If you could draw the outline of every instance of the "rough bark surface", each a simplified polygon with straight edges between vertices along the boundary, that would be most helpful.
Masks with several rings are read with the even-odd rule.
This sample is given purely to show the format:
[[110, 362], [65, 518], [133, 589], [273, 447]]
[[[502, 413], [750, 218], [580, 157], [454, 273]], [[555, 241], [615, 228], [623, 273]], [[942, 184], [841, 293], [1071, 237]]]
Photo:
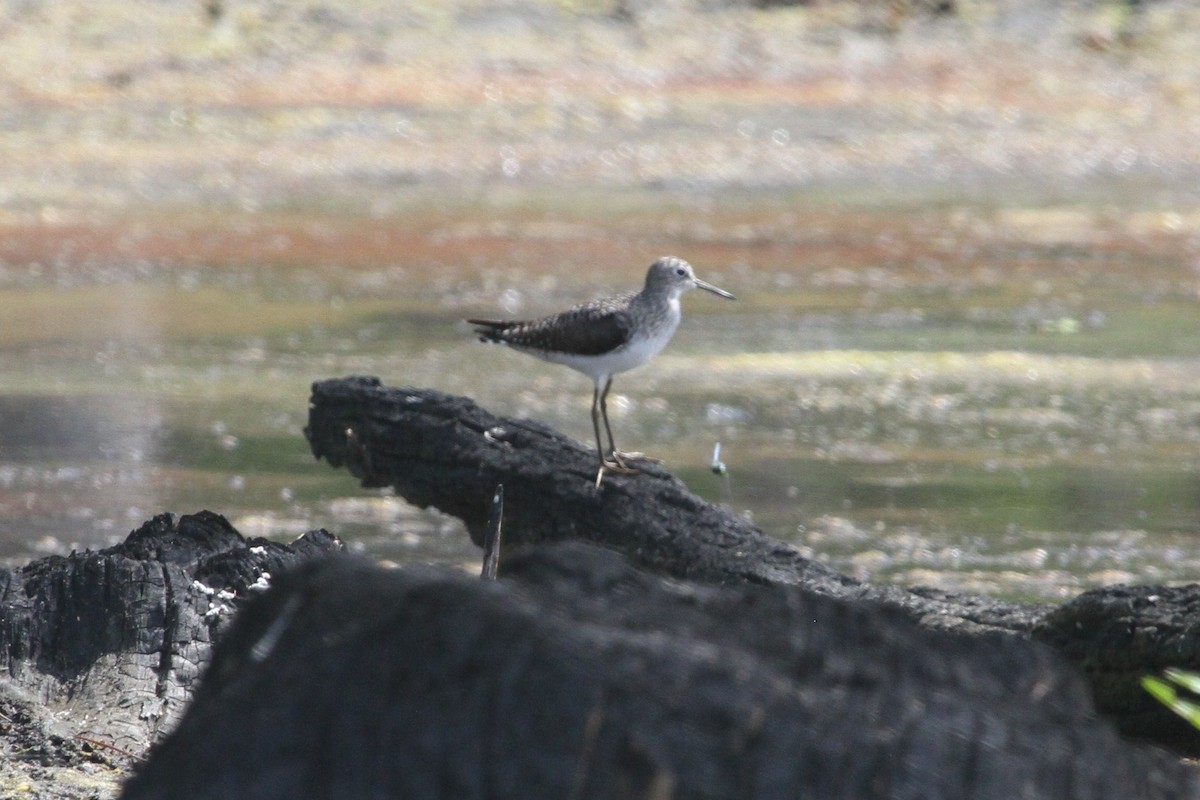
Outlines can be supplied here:
[[222, 643], [190, 712], [125, 789], [125, 800], [414, 797], [431, 798], [868, 798], [1184, 798], [1200, 794], [1199, 777], [1164, 752], [1130, 744], [1091, 712], [1084, 683], [1054, 652], [1022, 638], [997, 633], [973, 637], [921, 628], [902, 612], [820, 596], [797, 587], [721, 587], [663, 579], [635, 569], [620, 555], [588, 544], [545, 546], [508, 559], [501, 581], [481, 581], [448, 569], [412, 568], [388, 571], [346, 557], [310, 562], [246, 608]]
[[270, 576], [315, 554], [341, 550], [339, 540], [322, 530], [308, 533], [289, 546], [260, 539], [246, 540], [220, 515], [202, 512], [182, 517], [164, 514], [147, 522], [117, 547], [37, 560], [17, 570], [0, 570], [0, 664], [7, 698], [27, 714], [39, 714], [46, 737], [77, 741], [80, 735], [133, 753], [140, 753], [181, 716], [200, 672], [209, 661], [214, 633], [255, 588], [265, 588]]
[[594, 450], [536, 422], [497, 417], [466, 398], [423, 389], [385, 387], [374, 377], [352, 377], [314, 383], [306, 432], [314, 455], [337, 467], [345, 467], [367, 487], [390, 486], [413, 504], [435, 507], [464, 521], [474, 541], [480, 545], [496, 485], [503, 484], [505, 493], [505, 538], [509, 545], [578, 540], [593, 542], [623, 553], [635, 563], [666, 575], [719, 584], [801, 585], [826, 595], [878, 600], [904, 606], [933, 627], [991, 628], [1026, 632], [1043, 608], [933, 591], [920, 593], [864, 584], [804, 557], [792, 546], [766, 535], [749, 521], [692, 494], [681, 481], [657, 465], [647, 464], [636, 475], [607, 475], [597, 490]]
[[306, 433], [315, 455], [335, 466], [344, 466], [368, 487], [393, 486], [412, 503], [434, 506], [463, 520], [476, 544], [481, 544], [496, 484], [504, 483], [507, 529], [518, 544], [576, 539], [600, 542], [622, 549], [641, 564], [682, 577], [715, 582], [794, 582], [802, 577], [816, 586], [827, 583], [831, 592], [854, 581], [803, 557], [795, 550], [765, 535], [747, 521], [699, 499], [665, 469], [648, 462], [637, 475], [607, 474], [597, 491], [595, 451], [537, 422], [498, 418], [468, 399], [428, 390], [384, 387], [376, 378], [353, 378], [315, 383]]
[[718, 584], [796, 585], [814, 593], [899, 607], [925, 627], [981, 634], [993, 630], [1035, 636], [1071, 659], [1090, 680], [1097, 707], [1129, 734], [1164, 743], [1190, 754], [1200, 754], [1200, 736], [1143, 693], [1139, 678], [1168, 666], [1200, 670], [1200, 589], [1109, 587], [1085, 594], [1061, 607], [1013, 603], [920, 587], [910, 589], [863, 584], [804, 558], [795, 549], [762, 533], [746, 520], [689, 493], [680, 481], [654, 465], [635, 476], [608, 476], [596, 491], [592, 450], [541, 424], [496, 417], [470, 400], [424, 389], [388, 388], [371, 377], [351, 377], [314, 383], [307, 434], [314, 454], [348, 470], [369, 487], [390, 486], [411, 502], [433, 506], [462, 518], [478, 541], [497, 484], [505, 485], [505, 541], [511, 544], [585, 540], [622, 553], [636, 564], [662, 574]]
[[1116, 721], [1121, 731], [1132, 737], [1156, 741], [1193, 756], [1200, 755], [1200, 732], [1172, 713], [1164, 713], [1164, 707], [1143, 690], [1139, 682], [1144, 675], [1157, 674], [1169, 666], [1197, 671], [1200, 666], [1200, 585], [1177, 587], [1116, 585], [1083, 593], [1047, 614], [1033, 629], [1032, 637], [1054, 647], [1082, 670], [1091, 685], [1098, 710]]

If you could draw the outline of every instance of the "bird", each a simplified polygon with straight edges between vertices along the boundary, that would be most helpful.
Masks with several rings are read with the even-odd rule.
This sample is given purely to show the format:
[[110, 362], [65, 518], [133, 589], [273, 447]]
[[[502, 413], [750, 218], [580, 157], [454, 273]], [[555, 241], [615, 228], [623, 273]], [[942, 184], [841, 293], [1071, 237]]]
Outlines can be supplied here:
[[[642, 457], [640, 453], [623, 453], [617, 450], [608, 418], [606, 401], [615, 375], [642, 365], [659, 353], [671, 339], [681, 320], [680, 298], [683, 293], [698, 288], [730, 300], [736, 299], [733, 294], [697, 278], [692, 266], [682, 258], [664, 255], [649, 266], [642, 289], [579, 304], [557, 314], [524, 320], [467, 319], [482, 342], [500, 343], [548, 362], [561, 364], [593, 378], [591, 415], [599, 463], [596, 484], [598, 488], [606, 471], [625, 474], [638, 472], [627, 460]], [[607, 438], [607, 451], [601, 438], [601, 421]]]

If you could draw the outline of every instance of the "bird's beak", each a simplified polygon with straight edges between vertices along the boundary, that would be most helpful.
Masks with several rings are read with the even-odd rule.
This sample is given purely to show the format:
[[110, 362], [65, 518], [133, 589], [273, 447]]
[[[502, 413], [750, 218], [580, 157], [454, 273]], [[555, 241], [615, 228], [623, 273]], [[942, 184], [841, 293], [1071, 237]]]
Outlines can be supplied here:
[[693, 279], [696, 287], [707, 291], [727, 299], [736, 300], [736, 298], [733, 294], [701, 280], [699, 279]]

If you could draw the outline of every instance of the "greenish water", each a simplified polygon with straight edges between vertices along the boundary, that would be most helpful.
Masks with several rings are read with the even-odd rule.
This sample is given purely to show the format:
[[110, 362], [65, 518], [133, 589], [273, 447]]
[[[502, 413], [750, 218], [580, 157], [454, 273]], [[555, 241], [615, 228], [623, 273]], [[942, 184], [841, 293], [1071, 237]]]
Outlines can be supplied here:
[[[563, 219], [512, 221], [503, 239], [459, 233], [452, 244], [473, 255], [450, 268], [419, 259], [352, 271], [307, 265], [115, 267], [100, 274], [9, 265], [0, 284], [5, 313], [0, 329], [0, 557], [14, 564], [38, 554], [111, 544], [154, 513], [208, 508], [226, 514], [243, 532], [285, 539], [324, 526], [379, 559], [472, 562], [479, 556], [455, 520], [410, 507], [310, 458], [302, 433], [311, 381], [354, 373], [471, 396], [499, 413], [535, 417], [588, 441], [590, 386], [585, 377], [474, 341], [460, 318], [481, 313], [537, 314], [639, 283], [650, 259], [664, 251], [689, 257], [702, 277], [739, 294], [736, 305], [693, 292], [677, 339], [652, 365], [617, 378], [612, 417], [620, 445], [659, 456], [697, 492], [752, 517], [762, 528], [841, 570], [870, 580], [934, 585], [1015, 597], [1059, 598], [1105, 582], [1194, 581], [1200, 573], [1200, 290], [1194, 240], [1107, 230], [1109, 214], [1095, 218], [1087, 237], [1103, 235], [1104, 246], [1046, 239], [1041, 230], [1000, 226], [993, 211], [972, 211], [989, 226], [951, 225], [963, 213], [823, 208], [818, 223], [801, 235], [788, 226], [796, 214], [716, 214], [664, 237], [637, 239], [645, 220], [602, 219], [618, 257], [604, 270], [592, 268], [593, 231], [581, 242], [565, 234], [546, 244], [546, 225], [565, 231]], [[719, 441], [727, 475], [714, 475], [709, 462]]]

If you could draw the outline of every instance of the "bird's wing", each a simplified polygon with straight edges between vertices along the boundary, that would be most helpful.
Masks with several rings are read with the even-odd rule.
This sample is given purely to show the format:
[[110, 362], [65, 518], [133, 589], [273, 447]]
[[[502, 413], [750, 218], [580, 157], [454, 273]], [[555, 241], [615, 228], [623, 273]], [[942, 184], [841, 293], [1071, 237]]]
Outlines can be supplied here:
[[619, 297], [583, 304], [557, 314], [532, 320], [504, 321], [473, 319], [467, 321], [475, 326], [476, 331], [484, 341], [502, 342], [516, 347], [551, 352], [563, 352], [581, 355], [600, 355], [616, 349], [627, 341], [631, 326], [631, 317], [627, 309], [629, 296]]

